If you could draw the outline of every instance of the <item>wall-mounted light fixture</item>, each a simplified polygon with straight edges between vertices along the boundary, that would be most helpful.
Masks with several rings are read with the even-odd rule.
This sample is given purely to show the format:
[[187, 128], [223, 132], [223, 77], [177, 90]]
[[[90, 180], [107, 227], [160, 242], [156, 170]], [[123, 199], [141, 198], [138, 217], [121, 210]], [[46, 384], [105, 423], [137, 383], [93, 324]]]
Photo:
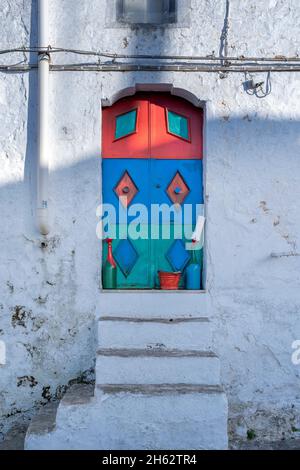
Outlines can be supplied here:
[[265, 98], [271, 93], [272, 89], [271, 79], [271, 75], [270, 71], [269, 71], [265, 80], [262, 79], [262, 77], [255, 77], [250, 73], [245, 72], [245, 79], [246, 79], [243, 83], [243, 87], [245, 92], [250, 96], [255, 96], [258, 98]]
[[243, 83], [245, 91], [250, 90], [256, 90], [261, 89], [265, 82], [260, 80], [256, 80], [252, 79], [245, 81], [244, 84]]

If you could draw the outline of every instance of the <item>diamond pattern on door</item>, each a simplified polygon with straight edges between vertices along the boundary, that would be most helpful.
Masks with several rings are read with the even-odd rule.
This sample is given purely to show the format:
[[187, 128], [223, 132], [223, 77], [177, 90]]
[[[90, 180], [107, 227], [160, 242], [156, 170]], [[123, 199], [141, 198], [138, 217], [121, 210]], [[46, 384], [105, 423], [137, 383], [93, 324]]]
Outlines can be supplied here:
[[186, 251], [183, 241], [178, 239], [171, 246], [166, 255], [167, 260], [168, 260], [172, 267], [174, 271], [183, 271], [189, 261], [191, 257], [190, 253]]
[[[107, 211], [107, 224], [113, 236], [113, 253], [117, 266], [116, 289], [160, 289], [159, 271], [171, 272], [180, 270], [183, 274], [178, 289], [185, 289], [185, 271], [191, 259], [189, 250], [185, 249], [185, 243], [189, 242], [197, 220], [197, 204], [203, 204], [203, 111], [181, 98], [172, 96], [166, 93], [150, 93], [144, 92], [119, 100], [111, 106], [103, 108], [102, 174], [103, 202], [113, 207], [116, 215], [112, 215]], [[108, 251], [106, 243], [103, 243], [103, 265], [105, 268]], [[184, 227], [180, 219], [180, 210], [186, 203], [190, 207], [184, 211]], [[198, 264], [202, 269], [203, 249], [196, 253]], [[154, 210], [153, 205], [160, 207], [158, 219]], [[135, 204], [140, 206], [134, 211]]]
[[121, 202], [124, 207], [128, 207], [138, 192], [139, 191], [137, 187], [131, 177], [127, 171], [125, 171], [119, 182], [115, 188], [114, 189], [115, 192], [118, 197], [118, 198], [122, 198]]
[[190, 192], [190, 190], [180, 173], [177, 170], [177, 172], [167, 189], [167, 193], [169, 197], [174, 204], [182, 204]]
[[139, 256], [136, 250], [130, 240], [126, 239], [121, 240], [113, 254], [114, 258], [125, 277], [128, 277], [133, 268], [138, 260]]

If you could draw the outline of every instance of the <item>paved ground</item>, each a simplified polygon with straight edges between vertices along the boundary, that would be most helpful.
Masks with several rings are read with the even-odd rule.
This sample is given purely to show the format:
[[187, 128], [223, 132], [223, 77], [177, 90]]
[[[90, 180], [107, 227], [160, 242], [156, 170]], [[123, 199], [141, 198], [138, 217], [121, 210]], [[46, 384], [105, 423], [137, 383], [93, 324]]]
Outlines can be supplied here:
[[[272, 442], [262, 442], [254, 440], [250, 441], [232, 441], [230, 444], [230, 448], [236, 450], [300, 450], [300, 439], [287, 439], [289, 440], [284, 440]], [[6, 436], [5, 440], [2, 442], [0, 442], [0, 451], [5, 450], [24, 450], [24, 440], [26, 432], [27, 427], [24, 423], [24, 425], [13, 428]]]
[[300, 450], [300, 439], [286, 439], [288, 440], [283, 440], [271, 442], [266, 441], [262, 442], [253, 440], [254, 441], [234, 441], [230, 443], [230, 448], [234, 450]]
[[24, 440], [27, 428], [26, 424], [21, 426], [17, 426], [14, 428], [12, 428], [10, 432], [6, 434], [5, 440], [1, 442], [0, 440], [0, 451], [5, 450], [23, 450], [24, 448]]

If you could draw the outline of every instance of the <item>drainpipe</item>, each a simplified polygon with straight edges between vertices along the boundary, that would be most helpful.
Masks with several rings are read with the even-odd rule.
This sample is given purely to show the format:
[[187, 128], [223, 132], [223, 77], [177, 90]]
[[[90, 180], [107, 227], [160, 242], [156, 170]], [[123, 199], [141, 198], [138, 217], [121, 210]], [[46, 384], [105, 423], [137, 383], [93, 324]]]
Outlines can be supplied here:
[[[49, 73], [50, 57], [48, 53], [40, 51], [38, 57], [38, 147], [37, 190], [37, 225], [39, 230], [42, 235], [46, 235], [50, 232], [48, 210], [48, 190], [49, 168], [48, 122], [49, 96]], [[39, 49], [47, 49], [49, 45], [48, 32], [48, 0], [38, 0], [38, 45]]]

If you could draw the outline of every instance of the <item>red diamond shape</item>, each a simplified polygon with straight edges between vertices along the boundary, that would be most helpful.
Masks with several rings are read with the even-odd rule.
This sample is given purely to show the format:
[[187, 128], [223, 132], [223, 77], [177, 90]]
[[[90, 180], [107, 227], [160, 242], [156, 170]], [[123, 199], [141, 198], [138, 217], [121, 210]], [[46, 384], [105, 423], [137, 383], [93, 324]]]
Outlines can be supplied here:
[[183, 178], [179, 172], [177, 172], [170, 184], [167, 190], [167, 193], [169, 197], [174, 204], [182, 204], [190, 192], [190, 190]]
[[118, 198], [122, 197], [121, 202], [124, 207], [128, 207], [133, 199], [136, 195], [138, 193], [138, 189], [131, 177], [127, 171], [125, 171], [123, 175], [114, 190]]

